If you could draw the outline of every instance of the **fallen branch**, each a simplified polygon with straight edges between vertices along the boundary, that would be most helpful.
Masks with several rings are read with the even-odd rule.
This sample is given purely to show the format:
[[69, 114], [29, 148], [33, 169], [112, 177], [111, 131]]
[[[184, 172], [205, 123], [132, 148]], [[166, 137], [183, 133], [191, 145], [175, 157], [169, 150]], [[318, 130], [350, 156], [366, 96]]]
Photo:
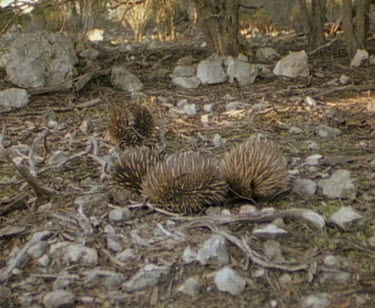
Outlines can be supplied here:
[[221, 235], [234, 244], [243, 251], [248, 258], [255, 264], [262, 267], [278, 269], [291, 272], [299, 271], [304, 270], [308, 268], [308, 264], [299, 264], [283, 262], [284, 263], [274, 263], [263, 259], [256, 251], [252, 250], [243, 237], [241, 240], [230, 234], [224, 231], [210, 225], [206, 226], [213, 232], [217, 234]]

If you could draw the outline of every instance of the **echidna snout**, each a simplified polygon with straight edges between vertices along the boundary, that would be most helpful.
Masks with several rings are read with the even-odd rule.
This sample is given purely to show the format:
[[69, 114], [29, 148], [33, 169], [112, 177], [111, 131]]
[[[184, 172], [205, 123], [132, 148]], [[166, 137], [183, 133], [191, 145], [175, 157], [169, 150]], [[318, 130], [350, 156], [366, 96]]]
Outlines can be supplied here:
[[169, 157], [164, 161], [157, 163], [146, 175], [142, 184], [142, 194], [151, 201], [157, 204], [161, 207], [174, 212], [189, 213], [193, 213], [202, 210], [205, 206], [218, 204], [224, 201], [227, 191], [227, 186], [215, 162], [205, 155], [198, 153], [189, 151], [173, 155]]
[[288, 174], [286, 161], [279, 148], [275, 143], [261, 135], [256, 135], [235, 146], [224, 155], [223, 162], [223, 169], [224, 177], [229, 186], [230, 190], [234, 192], [238, 196], [251, 199], [266, 199], [271, 198], [287, 189], [288, 183]]

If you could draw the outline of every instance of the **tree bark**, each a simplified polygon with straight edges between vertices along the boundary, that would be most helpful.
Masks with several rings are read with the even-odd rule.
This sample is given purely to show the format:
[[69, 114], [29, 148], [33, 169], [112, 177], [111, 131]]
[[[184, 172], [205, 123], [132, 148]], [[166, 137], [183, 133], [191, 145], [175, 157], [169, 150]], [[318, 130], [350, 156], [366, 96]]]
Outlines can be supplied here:
[[355, 19], [356, 23], [355, 34], [357, 41], [358, 47], [361, 48], [365, 48], [366, 46], [366, 42], [368, 27], [368, 18], [367, 14], [369, 13], [370, 5], [370, 4], [369, 0], [357, 0], [356, 3], [356, 15]]
[[246, 42], [239, 32], [239, 17], [238, 15], [240, 0], [193, 0], [197, 10], [198, 22], [205, 36], [208, 45], [212, 52], [214, 52], [220, 55], [232, 55], [236, 56], [240, 52], [247, 49]]
[[357, 49], [358, 44], [356, 38], [354, 34], [354, 29], [352, 15], [352, 0], [342, 0], [343, 12], [343, 23], [342, 23], [346, 44], [347, 53], [350, 59], [351, 58], [353, 57]]
[[311, 32], [309, 36], [309, 44], [310, 48], [315, 49], [325, 43], [324, 30], [324, 25], [325, 11], [326, 5], [325, 0], [313, 0], [312, 3], [312, 9], [311, 28]]

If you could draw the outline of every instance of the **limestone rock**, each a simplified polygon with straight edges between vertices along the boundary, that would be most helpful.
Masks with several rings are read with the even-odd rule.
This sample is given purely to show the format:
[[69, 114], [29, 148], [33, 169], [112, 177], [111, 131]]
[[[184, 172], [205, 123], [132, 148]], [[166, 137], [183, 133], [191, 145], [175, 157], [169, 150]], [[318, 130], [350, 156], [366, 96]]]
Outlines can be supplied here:
[[310, 71], [308, 65], [308, 57], [305, 51], [301, 50], [303, 51], [297, 52], [289, 52], [289, 55], [284, 57], [278, 61], [273, 71], [274, 74], [278, 76], [284, 76], [292, 78], [303, 77], [309, 77]]

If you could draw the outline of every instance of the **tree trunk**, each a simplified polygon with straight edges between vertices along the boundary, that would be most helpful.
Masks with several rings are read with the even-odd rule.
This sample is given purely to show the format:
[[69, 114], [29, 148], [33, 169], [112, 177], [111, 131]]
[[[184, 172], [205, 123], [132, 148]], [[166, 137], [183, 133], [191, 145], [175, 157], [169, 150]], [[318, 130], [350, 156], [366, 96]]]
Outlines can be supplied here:
[[219, 1], [215, 0], [193, 0], [197, 10], [198, 22], [205, 36], [208, 45], [212, 52], [214, 52], [220, 55], [232, 55], [236, 56], [240, 51], [248, 53], [246, 42], [239, 32], [239, 20], [238, 13], [240, 0], [223, 0]]
[[366, 46], [366, 42], [368, 27], [368, 18], [367, 14], [369, 13], [370, 5], [369, 0], [357, 0], [356, 5], [356, 15], [355, 19], [356, 23], [355, 34], [357, 41], [358, 47], [361, 48], [365, 48]]
[[326, 5], [325, 0], [313, 0], [312, 3], [312, 10], [311, 27], [311, 31], [309, 34], [309, 44], [310, 48], [314, 49], [324, 44], [325, 43], [324, 30], [324, 25], [325, 11]]
[[352, 15], [352, 0], [342, 0], [343, 10], [343, 22], [342, 24], [345, 38], [346, 42], [346, 47], [349, 58], [353, 57], [357, 49], [358, 44], [356, 38], [354, 34], [354, 29]]

